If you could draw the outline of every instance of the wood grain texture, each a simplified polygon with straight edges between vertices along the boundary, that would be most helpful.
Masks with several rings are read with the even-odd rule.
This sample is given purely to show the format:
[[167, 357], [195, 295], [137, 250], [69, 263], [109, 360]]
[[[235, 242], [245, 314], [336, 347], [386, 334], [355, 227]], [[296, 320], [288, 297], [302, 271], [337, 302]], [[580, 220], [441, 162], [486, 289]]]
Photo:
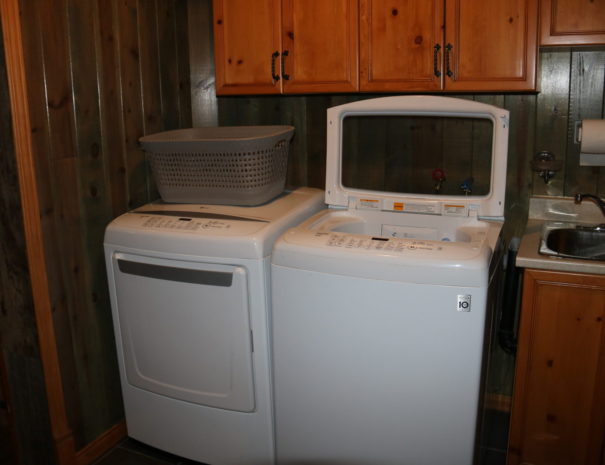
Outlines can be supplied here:
[[513, 401], [508, 464], [532, 463], [536, 465], [559, 465], [570, 464], [599, 465], [601, 461], [601, 450], [605, 424], [605, 330], [602, 325], [605, 320], [605, 281], [604, 276], [525, 270], [515, 391]]
[[[192, 126], [192, 96], [190, 92], [191, 84], [191, 71], [189, 59], [190, 54], [189, 49], [188, 22], [188, 2], [184, 0], [173, 0], [174, 16], [165, 20], [171, 21], [175, 32], [175, 49], [169, 52], [169, 56], [164, 58], [163, 63], [170, 66], [172, 62], [177, 69], [177, 81], [173, 89], [175, 99], [178, 103], [177, 110], [179, 116], [177, 128], [188, 128]], [[171, 57], [172, 61], [166, 60]], [[155, 195], [155, 193], [150, 193], [150, 195]], [[166, 121], [165, 116], [162, 120]]]
[[188, 27], [185, 32], [189, 39], [189, 56], [191, 84], [192, 127], [206, 126], [216, 126], [218, 117], [215, 77], [212, 8], [211, 0], [188, 1]]
[[142, 89], [140, 83], [140, 58], [138, 37], [139, 31], [137, 0], [127, 0], [117, 2], [114, 14], [116, 40], [121, 83], [120, 96], [122, 103], [122, 113], [119, 117], [123, 127], [124, 135], [122, 146], [126, 162], [126, 170], [129, 175], [127, 179], [128, 193], [128, 208], [132, 209], [144, 203], [147, 198], [147, 173], [143, 154], [138, 144], [138, 139], [144, 134], [143, 127]]
[[[442, 87], [443, 72], [443, 54], [444, 2], [439, 0], [400, 0], [389, 2], [377, 0], [360, 0], [360, 44], [359, 48], [360, 70], [360, 91], [408, 91], [419, 90], [423, 91], [438, 90]], [[435, 46], [440, 47], [435, 55]]]
[[[79, 394], [80, 427], [76, 429], [77, 448], [83, 447], [91, 437], [104, 430], [106, 425], [121, 420], [121, 409], [113, 407], [97, 412], [99, 403], [111, 405], [119, 395], [116, 391], [116, 376], [109, 369], [114, 370], [115, 348], [102, 336], [111, 331], [111, 318], [105, 310], [109, 304], [104, 292], [106, 280], [103, 270], [104, 261], [102, 251], [97, 245], [103, 241], [103, 227], [111, 217], [111, 211], [107, 187], [104, 181], [104, 166], [102, 152], [101, 118], [98, 91], [89, 89], [89, 82], [96, 82], [97, 70], [96, 55], [87, 51], [94, 50], [98, 26], [94, 28], [96, 11], [94, 2], [69, 1], [68, 8], [71, 71], [73, 84], [75, 141], [77, 160], [73, 167], [73, 177], [79, 189], [79, 203], [72, 206], [81, 239], [81, 256], [76, 258], [74, 266], [79, 270], [77, 283], [82, 289], [79, 301], [70, 306], [70, 313], [74, 345], [73, 349], [78, 365], [77, 374]], [[69, 234], [70, 240], [75, 241], [76, 236]], [[93, 365], [88, 361], [97, 360]]]
[[[282, 78], [282, 88], [284, 93], [353, 92], [359, 90], [358, 65], [358, 25], [359, 9], [357, 0], [282, 0], [281, 23], [282, 57], [288, 52], [287, 58], [283, 61]], [[289, 75], [287, 80], [283, 74]]]
[[191, 124], [187, 26], [187, 2], [183, 0], [136, 1], [62, 0], [21, 1], [22, 15], [13, 11], [12, 20], [22, 26], [24, 66], [18, 82], [27, 85], [27, 95], [21, 98], [18, 115], [29, 115], [31, 131], [23, 124], [22, 143], [29, 144], [29, 160], [17, 149], [19, 163], [29, 163], [31, 179], [21, 187], [24, 206], [38, 209], [34, 241], [37, 262], [32, 278], [43, 277], [48, 300], [41, 309], [49, 320], [37, 323], [40, 334], [42, 358], [55, 356], [54, 372], [46, 372], [47, 382], [62, 383], [65, 392], [48, 395], [52, 421], [64, 420], [62, 436], [53, 431], [60, 456], [73, 460], [75, 449], [83, 448], [114, 425], [122, 421], [123, 415], [102, 246], [104, 227], [116, 215], [157, 197], [138, 138], [147, 132], [155, 132]]
[[569, 95], [569, 119], [567, 143], [567, 151], [565, 159], [565, 195], [573, 195], [577, 192], [598, 193], [603, 196], [603, 179], [599, 180], [602, 167], [579, 166], [580, 145], [574, 142], [574, 123], [584, 119], [603, 118], [603, 106], [605, 91], [605, 51], [584, 51], [578, 50], [571, 53], [571, 75]]
[[451, 91], [515, 91], [532, 90], [536, 88], [537, 30], [538, 0], [516, 0], [504, 2], [497, 0], [447, 0], [446, 8], [445, 48], [449, 43], [453, 47], [449, 55], [453, 75], [445, 78], [444, 88]]
[[87, 465], [91, 464], [99, 457], [100, 457], [109, 451], [127, 436], [127, 430], [125, 422], [121, 421], [113, 426], [77, 452], [76, 457], [76, 465]]
[[[44, 378], [41, 365], [35, 313], [29, 274], [15, 151], [12, 131], [10, 101], [3, 46], [0, 42], [0, 132], [0, 225], [0, 313], [0, 402], [0, 462], [8, 464], [36, 465], [44, 461], [54, 462], [54, 448], [46, 398]], [[30, 446], [37, 444], [36, 449]]]
[[12, 112], [15, 151], [16, 155], [29, 267], [40, 349], [40, 354], [44, 375], [51, 428], [59, 464], [71, 464], [74, 460], [74, 449], [72, 432], [68, 424], [64, 402], [60, 368], [51, 311], [44, 248], [44, 239], [42, 235], [34, 155], [30, 134], [32, 129], [29, 115], [28, 94], [19, 6], [17, 0], [0, 2], [0, 6]]
[[[272, 55], [276, 53], [281, 54], [281, 0], [213, 0], [213, 12], [216, 82], [216, 91], [217, 95], [242, 94], [275, 94], [281, 92], [283, 79], [272, 78]], [[273, 60], [276, 75], [281, 75], [280, 56], [276, 56]]]
[[601, 0], [540, 0], [541, 19], [540, 24], [540, 45], [548, 46], [557, 45], [605, 45], [605, 1]]
[[[571, 55], [567, 53], [561, 53], [557, 51], [544, 51], [541, 55], [540, 77], [541, 91], [537, 96], [536, 103], [537, 107], [536, 112], [537, 123], [534, 153], [545, 151], [553, 153], [557, 160], [563, 162], [566, 157], [569, 121], [570, 75]], [[565, 182], [566, 174], [564, 163], [562, 169], [546, 184], [539, 174], [534, 172], [532, 177], [533, 187], [532, 194], [539, 195], [563, 196], [565, 190]]]
[[505, 212], [505, 224], [503, 228], [503, 234], [506, 241], [514, 237], [522, 237], [528, 213], [531, 182], [530, 162], [533, 152], [535, 134], [535, 107], [536, 95], [522, 95], [506, 95], [504, 101], [504, 108], [510, 111], [509, 149], [507, 165], [507, 174]]

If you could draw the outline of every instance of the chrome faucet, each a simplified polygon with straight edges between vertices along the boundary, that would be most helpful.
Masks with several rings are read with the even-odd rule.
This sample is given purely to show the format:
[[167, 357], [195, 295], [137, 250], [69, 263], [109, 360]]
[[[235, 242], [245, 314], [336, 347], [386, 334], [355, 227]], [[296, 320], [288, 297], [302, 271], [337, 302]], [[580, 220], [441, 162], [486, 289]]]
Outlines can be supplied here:
[[580, 204], [584, 199], [588, 199], [593, 201], [600, 209], [603, 215], [605, 216], [605, 202], [602, 200], [597, 196], [590, 194], [575, 193], [574, 200], [576, 204]]

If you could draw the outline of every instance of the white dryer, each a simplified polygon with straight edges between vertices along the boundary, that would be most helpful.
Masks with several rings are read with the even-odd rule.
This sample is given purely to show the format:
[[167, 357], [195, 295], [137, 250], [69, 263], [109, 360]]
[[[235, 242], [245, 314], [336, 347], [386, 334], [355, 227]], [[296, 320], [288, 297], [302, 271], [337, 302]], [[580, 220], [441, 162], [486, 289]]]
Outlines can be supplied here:
[[[326, 201], [330, 206], [284, 234], [276, 243], [272, 260], [273, 315], [272, 324], [277, 464], [284, 465], [315, 463], [358, 465], [472, 465], [474, 458], [486, 328], [489, 318], [488, 292], [503, 220], [508, 129], [508, 111], [468, 100], [427, 96], [408, 96], [365, 100], [328, 109], [328, 121]], [[432, 186], [424, 193], [400, 193], [355, 187], [345, 160], [353, 151], [376, 150], [383, 142], [374, 140], [377, 126], [393, 128], [388, 145], [401, 157], [431, 158], [424, 148], [439, 145], [446, 153], [450, 147], [432, 139], [441, 137], [440, 128], [454, 128], [458, 134], [469, 124], [470, 144], [484, 146], [486, 160], [481, 161], [489, 186], [476, 196], [468, 190], [458, 195], [434, 194], [443, 186]], [[420, 126], [429, 123], [431, 137], [419, 137]], [[366, 183], [371, 171], [364, 169], [358, 183]], [[413, 178], [424, 174], [421, 163]], [[479, 137], [476, 131], [488, 129], [488, 135]], [[380, 117], [378, 126], [369, 120]], [[366, 129], [373, 133], [359, 136]]]
[[265, 465], [274, 462], [274, 452], [268, 328], [270, 255], [274, 241], [283, 232], [324, 207], [322, 190], [301, 188], [258, 207], [186, 204], [152, 203], [120, 216], [108, 226], [105, 236], [105, 252], [128, 436], [157, 448], [188, 458], [213, 465]]

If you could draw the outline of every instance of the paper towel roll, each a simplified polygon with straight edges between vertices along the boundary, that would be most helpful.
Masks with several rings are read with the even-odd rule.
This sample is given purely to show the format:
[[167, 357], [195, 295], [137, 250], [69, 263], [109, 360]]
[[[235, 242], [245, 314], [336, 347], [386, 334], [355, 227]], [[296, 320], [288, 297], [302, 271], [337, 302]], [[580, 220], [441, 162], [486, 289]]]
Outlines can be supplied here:
[[605, 166], [605, 120], [601, 119], [588, 119], [582, 121], [582, 125], [580, 147], [580, 165], [585, 166]]

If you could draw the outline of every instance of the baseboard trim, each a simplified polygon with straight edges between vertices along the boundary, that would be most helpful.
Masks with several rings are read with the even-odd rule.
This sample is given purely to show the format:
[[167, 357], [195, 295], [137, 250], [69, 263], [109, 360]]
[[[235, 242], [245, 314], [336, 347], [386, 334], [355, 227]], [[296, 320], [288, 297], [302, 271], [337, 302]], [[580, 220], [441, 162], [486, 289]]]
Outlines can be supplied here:
[[76, 465], [89, 465], [117, 444], [124, 438], [127, 436], [126, 422], [122, 421], [109, 429], [76, 453]]

